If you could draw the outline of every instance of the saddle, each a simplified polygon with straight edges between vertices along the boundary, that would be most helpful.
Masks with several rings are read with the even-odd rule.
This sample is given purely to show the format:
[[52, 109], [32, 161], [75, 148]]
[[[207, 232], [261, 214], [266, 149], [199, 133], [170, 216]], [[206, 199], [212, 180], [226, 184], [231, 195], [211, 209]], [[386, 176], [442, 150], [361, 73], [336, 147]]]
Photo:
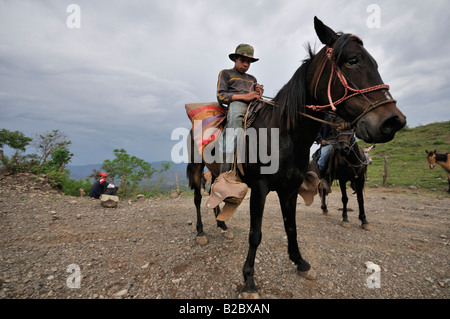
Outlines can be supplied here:
[[[218, 139], [224, 128], [227, 118], [226, 116], [227, 112], [218, 102], [203, 102], [201, 103], [190, 103], [185, 105], [186, 112], [192, 124], [194, 142], [200, 154], [202, 154], [207, 145]], [[258, 112], [262, 107], [264, 103], [262, 102], [250, 104], [245, 117], [244, 118], [244, 123], [245, 129], [250, 127], [256, 118]]]

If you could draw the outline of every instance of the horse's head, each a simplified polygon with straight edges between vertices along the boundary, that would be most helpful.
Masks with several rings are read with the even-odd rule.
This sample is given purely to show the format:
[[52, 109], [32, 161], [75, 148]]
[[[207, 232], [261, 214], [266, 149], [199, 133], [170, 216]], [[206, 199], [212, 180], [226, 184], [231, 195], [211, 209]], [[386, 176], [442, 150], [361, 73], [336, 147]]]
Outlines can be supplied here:
[[435, 167], [436, 159], [436, 150], [428, 152], [426, 149], [427, 158], [429, 165], [430, 169], [433, 169]]
[[[341, 156], [346, 157], [348, 156], [355, 142], [354, 132], [353, 128], [348, 130], [340, 130], [336, 132], [336, 149], [339, 153]], [[331, 120], [332, 123], [337, 124], [341, 124], [345, 122], [346, 121], [339, 117], [334, 117], [330, 116]]]
[[374, 59], [365, 49], [361, 40], [356, 36], [349, 34], [338, 34], [315, 17], [314, 21], [317, 34], [322, 43], [326, 45], [317, 55], [315, 70], [309, 87], [310, 93], [318, 103], [328, 106], [336, 110], [336, 114], [356, 126], [356, 136], [369, 143], [388, 142], [394, 138], [395, 133], [406, 125], [406, 118], [396, 106], [396, 102], [389, 93], [389, 86], [384, 84], [377, 69], [377, 63]]

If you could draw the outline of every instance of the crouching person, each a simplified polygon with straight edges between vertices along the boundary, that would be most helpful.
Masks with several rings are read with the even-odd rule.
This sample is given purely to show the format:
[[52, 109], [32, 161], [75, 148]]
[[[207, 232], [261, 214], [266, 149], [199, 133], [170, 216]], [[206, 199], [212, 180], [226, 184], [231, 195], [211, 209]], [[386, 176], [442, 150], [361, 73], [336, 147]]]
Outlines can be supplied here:
[[113, 184], [108, 184], [106, 192], [103, 194], [117, 196], [117, 193], [118, 187]]
[[92, 185], [89, 192], [89, 197], [97, 199], [99, 199], [101, 195], [105, 193], [109, 184], [106, 180], [107, 174], [103, 172], [99, 174], [99, 179], [96, 180]]

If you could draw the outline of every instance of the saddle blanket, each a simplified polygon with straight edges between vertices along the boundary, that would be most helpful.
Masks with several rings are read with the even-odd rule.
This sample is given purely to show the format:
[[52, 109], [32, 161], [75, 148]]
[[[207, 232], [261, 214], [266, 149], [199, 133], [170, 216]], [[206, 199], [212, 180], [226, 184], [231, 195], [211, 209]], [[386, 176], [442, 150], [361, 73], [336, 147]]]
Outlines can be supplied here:
[[204, 148], [210, 143], [217, 139], [221, 133], [226, 122], [226, 110], [216, 102], [210, 102], [208, 103], [191, 103], [185, 105], [187, 115], [191, 121], [193, 130], [192, 136], [195, 144], [200, 154], [203, 154]]

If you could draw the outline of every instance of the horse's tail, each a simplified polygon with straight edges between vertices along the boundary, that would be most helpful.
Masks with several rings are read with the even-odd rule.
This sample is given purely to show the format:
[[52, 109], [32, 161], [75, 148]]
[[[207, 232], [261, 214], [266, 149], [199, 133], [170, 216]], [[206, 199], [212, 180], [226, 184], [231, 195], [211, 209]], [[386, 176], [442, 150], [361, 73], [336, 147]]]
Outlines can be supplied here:
[[194, 182], [195, 178], [195, 168], [196, 166], [193, 159], [193, 147], [195, 147], [193, 142], [192, 135], [192, 128], [187, 138], [187, 145], [189, 162], [187, 166], [186, 172], [186, 176], [188, 180], [188, 184], [190, 188], [191, 189], [195, 189], [195, 185], [196, 186]]
[[205, 182], [205, 178], [203, 174], [204, 164], [202, 163], [188, 163], [186, 171], [186, 175], [190, 189], [194, 190], [197, 189], [204, 188]]
[[190, 163], [188, 163], [186, 171], [186, 176], [188, 180], [188, 184], [190, 188], [191, 189], [195, 189], [195, 185], [194, 180], [195, 173], [194, 166], [196, 164]]

